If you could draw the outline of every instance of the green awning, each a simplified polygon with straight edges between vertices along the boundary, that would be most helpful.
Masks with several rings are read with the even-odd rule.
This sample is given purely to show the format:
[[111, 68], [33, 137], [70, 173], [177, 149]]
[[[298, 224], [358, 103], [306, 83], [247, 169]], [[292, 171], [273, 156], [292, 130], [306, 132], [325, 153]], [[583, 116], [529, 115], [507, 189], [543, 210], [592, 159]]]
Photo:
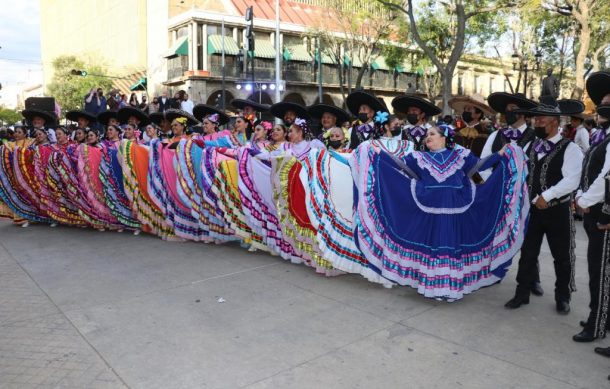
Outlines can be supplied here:
[[[209, 35], [208, 38], [208, 47], [207, 45], [208, 54], [222, 54], [223, 36], [221, 35]], [[239, 47], [235, 41], [232, 37], [224, 36], [224, 45], [225, 55], [230, 55], [234, 56], [239, 54]]]
[[132, 91], [139, 90], [146, 90], [147, 79], [146, 77], [142, 77], [134, 84], [130, 87], [131, 92]]
[[400, 64], [395, 68], [397, 72], [402, 73], [411, 73], [413, 72], [411, 63], [409, 61], [405, 60], [402, 64]]
[[[323, 48], [321, 58], [322, 64], [334, 65], [338, 62], [335, 59], [335, 55], [334, 55], [329, 51]], [[318, 62], [320, 57], [320, 55], [316, 53], [316, 62]]]
[[389, 66], [387, 65], [384, 57], [380, 56], [373, 61], [373, 62], [371, 66], [374, 70], [386, 70], [386, 71], [390, 70]]
[[188, 56], [188, 36], [183, 36], [185, 37], [178, 38], [171, 47], [168, 51], [165, 56], [167, 58], [179, 56]]
[[[276, 55], [275, 49], [273, 45], [270, 41], [264, 40], [255, 40], [255, 44], [254, 57], [259, 58], [275, 59]], [[250, 52], [247, 53], [251, 56]]]
[[291, 45], [284, 47], [283, 56], [284, 60], [289, 61], [294, 61], [311, 62], [312, 58], [305, 46], [301, 44], [302, 45]]
[[[353, 56], [353, 62], [352, 67], [362, 67], [362, 63], [358, 56], [355, 53]], [[344, 56], [344, 64], [349, 66], [350, 62], [350, 59], [348, 55], [346, 53]]]

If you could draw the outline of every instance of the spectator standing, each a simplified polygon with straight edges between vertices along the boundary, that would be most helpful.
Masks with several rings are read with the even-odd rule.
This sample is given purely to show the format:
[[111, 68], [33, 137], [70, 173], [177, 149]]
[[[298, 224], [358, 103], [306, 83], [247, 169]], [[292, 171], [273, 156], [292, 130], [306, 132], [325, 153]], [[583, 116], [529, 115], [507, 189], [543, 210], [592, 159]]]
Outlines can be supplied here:
[[140, 107], [139, 106], [139, 102], [136, 94], [134, 93], [133, 92], [130, 96], [129, 101], [129, 106], [136, 108]]
[[149, 113], [149, 104], [147, 100], [147, 96], [146, 95], [142, 95], [142, 99], [141, 102], [138, 107], [139, 109], [147, 114]]
[[159, 106], [159, 112], [163, 112], [167, 109], [171, 108], [171, 100], [168, 96], [168, 94], [167, 90], [163, 90], [162, 95], [158, 98]]
[[158, 97], [154, 97], [152, 101], [148, 106], [148, 114], [150, 114], [159, 112], [159, 99]]
[[112, 111], [116, 111], [119, 109], [120, 99], [119, 95], [118, 94], [118, 89], [112, 89], [109, 93], [109, 98], [108, 96], [107, 102], [108, 110]]
[[181, 109], [186, 112], [187, 112], [192, 115], [193, 113], [194, 104], [189, 98], [188, 94], [184, 93], [183, 96], [181, 103]]

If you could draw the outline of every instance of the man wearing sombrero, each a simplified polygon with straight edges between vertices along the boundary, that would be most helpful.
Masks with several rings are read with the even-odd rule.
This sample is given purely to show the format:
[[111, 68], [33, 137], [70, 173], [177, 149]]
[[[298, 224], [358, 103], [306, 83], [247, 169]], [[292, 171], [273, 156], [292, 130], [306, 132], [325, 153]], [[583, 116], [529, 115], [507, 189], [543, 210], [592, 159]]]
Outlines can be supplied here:
[[[327, 144], [331, 144], [330, 135], [333, 129], [338, 128], [343, 132], [347, 142], [348, 133], [347, 135], [342, 127], [342, 124], [350, 119], [349, 113], [342, 109], [329, 104], [317, 103], [307, 108], [309, 114], [320, 123], [320, 132], [324, 138]], [[334, 148], [336, 148], [345, 146], [345, 144], [337, 145], [335, 141]]]
[[[519, 146], [527, 156], [527, 154], [535, 138], [534, 129], [528, 126], [525, 119], [525, 114], [516, 112], [535, 108], [537, 104], [536, 102], [526, 98], [523, 94], [519, 93], [514, 94], [503, 92], [496, 92], [488, 96], [488, 102], [491, 108], [495, 111], [503, 114], [507, 125], [506, 127], [489, 135], [481, 153], [481, 158], [485, 158], [499, 151], [508, 143]], [[535, 295], [542, 296], [544, 292], [541, 286], [539, 276], [538, 265], [535, 279], [531, 287], [531, 292]], [[482, 179], [486, 180], [491, 174], [491, 169], [479, 173]]]
[[[610, 298], [610, 285], [608, 281], [610, 274], [606, 230], [610, 228], [610, 203], [604, 201], [604, 194], [610, 167], [610, 72], [597, 72], [590, 75], [586, 83], [587, 92], [592, 100], [597, 106], [599, 128], [592, 133], [590, 147], [585, 156], [582, 171], [581, 183], [575, 199], [576, 205], [582, 209], [584, 213], [583, 223], [588, 239], [587, 257], [589, 274], [590, 308], [590, 313], [587, 319], [581, 323], [583, 330], [572, 338], [578, 342], [589, 342], [606, 335], [608, 308], [608, 302]], [[610, 349], [596, 349], [595, 351], [610, 357]]]
[[50, 143], [56, 143], [55, 131], [51, 128], [56, 124], [56, 119], [55, 114], [46, 111], [35, 109], [26, 109], [21, 112], [27, 123], [32, 127], [31, 134], [34, 134], [36, 130], [41, 129], [47, 132], [48, 139]]
[[455, 142], [472, 151], [476, 156], [480, 156], [485, 143], [488, 137], [488, 131], [482, 126], [481, 122], [485, 115], [493, 116], [495, 113], [485, 102], [482, 96], [478, 94], [470, 96], [458, 96], [450, 99], [448, 103], [453, 110], [461, 114], [462, 118], [466, 124], [466, 127], [461, 129], [456, 133]]
[[395, 111], [406, 115], [407, 124], [403, 129], [402, 138], [413, 142], [415, 150], [424, 151], [428, 151], [425, 145], [425, 139], [426, 131], [432, 126], [428, 123], [428, 119], [441, 113], [441, 109], [436, 106], [431, 102], [425, 99], [415, 95], [406, 95], [395, 97], [392, 101], [392, 105]]
[[234, 99], [230, 102], [232, 106], [240, 111], [241, 115], [253, 123], [259, 118], [259, 114], [265, 112], [269, 111], [269, 105], [263, 104], [253, 101], [249, 99]]
[[517, 276], [517, 286], [515, 296], [504, 305], [512, 310], [528, 303], [532, 285], [538, 273], [537, 265], [543, 239], [546, 237], [554, 262], [556, 276], [555, 291], [556, 312], [564, 315], [569, 313], [571, 293], [574, 289], [575, 234], [571, 206], [571, 194], [577, 189], [580, 178], [580, 168], [583, 158], [580, 148], [573, 142], [562, 137], [559, 131], [560, 117], [584, 111], [584, 105], [578, 100], [565, 100], [560, 104], [551, 96], [544, 96], [536, 107], [529, 110], [519, 110], [515, 113], [523, 113], [534, 118], [536, 139], [528, 151], [528, 184], [530, 201], [532, 202], [527, 229], [522, 247]]
[[380, 111], [384, 112], [388, 111], [384, 103], [376, 97], [369, 93], [362, 91], [354, 91], [346, 99], [346, 104], [350, 112], [358, 119], [352, 127], [348, 148], [353, 150], [362, 142], [373, 139], [375, 132], [374, 118], [376, 113]]
[[585, 154], [590, 146], [590, 136], [588, 130], [584, 127], [584, 122], [589, 116], [581, 112], [580, 114], [570, 115], [570, 121], [565, 127], [562, 135], [567, 138], [575, 142], [581, 149]]
[[310, 115], [305, 107], [304, 107], [299, 104], [291, 102], [280, 102], [274, 104], [270, 106], [269, 111], [273, 116], [282, 120], [287, 128], [294, 123], [295, 119], [298, 118], [309, 120], [310, 119]]
[[77, 129], [82, 129], [85, 133], [89, 131], [91, 124], [96, 123], [96, 117], [89, 113], [83, 110], [75, 110], [73, 111], [68, 111], [66, 114], [66, 118], [69, 120], [77, 123]]

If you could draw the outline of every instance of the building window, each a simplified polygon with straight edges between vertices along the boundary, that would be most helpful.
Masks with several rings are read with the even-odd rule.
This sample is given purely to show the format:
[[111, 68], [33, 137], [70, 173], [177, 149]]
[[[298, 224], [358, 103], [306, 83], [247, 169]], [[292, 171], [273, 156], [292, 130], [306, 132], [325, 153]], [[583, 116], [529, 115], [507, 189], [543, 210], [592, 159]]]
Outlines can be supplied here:
[[480, 76], [479, 75], [475, 75], [474, 78], [474, 93], [480, 93], [480, 85], [479, 80]]
[[463, 82], [463, 73], [458, 73], [458, 95], [464, 95]]
[[183, 26], [177, 30], [177, 38], [182, 38], [180, 37], [188, 36], [188, 26]]
[[[208, 36], [213, 35], [221, 35], [222, 31], [222, 26], [220, 25], [209, 25], [208, 23], [207, 28], [207, 34]], [[224, 35], [228, 37], [233, 37], [232, 28], [225, 25], [225, 33]]]
[[494, 92], [494, 88], [495, 78], [492, 76], [490, 76], [489, 83], [489, 93], [487, 94], [490, 94]]

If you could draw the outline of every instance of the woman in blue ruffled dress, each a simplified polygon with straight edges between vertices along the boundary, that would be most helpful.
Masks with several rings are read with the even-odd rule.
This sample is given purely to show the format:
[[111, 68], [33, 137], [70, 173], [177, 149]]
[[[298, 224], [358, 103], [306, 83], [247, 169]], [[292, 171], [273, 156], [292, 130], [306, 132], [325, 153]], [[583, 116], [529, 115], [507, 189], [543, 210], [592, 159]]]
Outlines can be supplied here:
[[[350, 162], [356, 190], [355, 199], [354, 234], [357, 245], [368, 260], [371, 269], [391, 281], [416, 288], [423, 296], [452, 301], [485, 286], [492, 285], [503, 278], [512, 258], [521, 247], [524, 225], [529, 207], [525, 177], [527, 173], [523, 151], [510, 145], [483, 161], [462, 147], [454, 147], [452, 126], [439, 126], [428, 129], [426, 142], [429, 152], [415, 152], [399, 158], [372, 144], [365, 143], [355, 151]], [[491, 177], [483, 185], [476, 185], [471, 178], [474, 173], [491, 167], [495, 168]]]

